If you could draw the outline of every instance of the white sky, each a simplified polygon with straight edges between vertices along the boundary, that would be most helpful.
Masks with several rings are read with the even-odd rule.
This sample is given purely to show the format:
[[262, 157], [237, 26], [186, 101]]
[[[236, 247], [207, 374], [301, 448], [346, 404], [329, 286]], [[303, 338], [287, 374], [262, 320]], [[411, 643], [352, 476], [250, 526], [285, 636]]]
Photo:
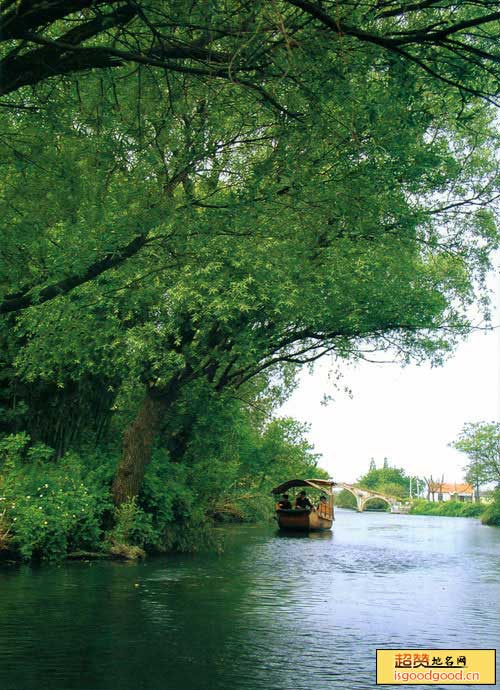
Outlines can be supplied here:
[[[444, 477], [447, 482], [462, 481], [465, 457], [447, 445], [458, 436], [464, 422], [500, 420], [500, 328], [488, 333], [476, 332], [457, 348], [456, 354], [441, 367], [432, 368], [428, 365], [402, 367], [392, 364], [373, 364], [364, 362], [343, 367], [343, 384], [351, 388], [352, 397], [340, 390], [336, 391], [328, 378], [328, 362], [320, 362], [312, 375], [305, 370], [301, 373], [300, 386], [280, 410], [280, 416], [291, 416], [312, 425], [308, 437], [323, 458], [320, 463], [336, 481], [352, 483], [368, 470], [370, 458], [374, 457], [378, 467], [386, 455], [390, 464], [405, 468], [407, 473], [422, 476]], [[491, 321], [496, 325], [500, 322], [500, 291], [497, 271], [495, 283], [497, 308]], [[334, 400], [324, 407], [321, 402], [325, 394], [333, 394]]]

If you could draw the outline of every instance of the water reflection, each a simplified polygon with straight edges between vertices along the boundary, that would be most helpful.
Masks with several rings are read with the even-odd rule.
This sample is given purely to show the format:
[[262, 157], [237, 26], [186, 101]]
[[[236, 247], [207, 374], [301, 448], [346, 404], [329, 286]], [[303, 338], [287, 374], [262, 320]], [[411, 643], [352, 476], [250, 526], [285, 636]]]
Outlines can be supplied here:
[[328, 530], [307, 532], [308, 531], [292, 530], [283, 531], [281, 530], [275, 530], [274, 536], [278, 538], [291, 539], [301, 539], [324, 540], [333, 540], [333, 532]]
[[500, 647], [500, 530], [483, 527], [475, 520], [338, 512], [333, 532], [277, 534], [273, 528], [239, 527], [228, 529], [226, 552], [222, 555], [172, 556], [140, 564], [94, 563], [71, 563], [58, 568], [11, 568], [0, 571], [0, 686], [1, 690], [202, 690], [307, 690], [354, 690], [374, 687], [375, 647]]

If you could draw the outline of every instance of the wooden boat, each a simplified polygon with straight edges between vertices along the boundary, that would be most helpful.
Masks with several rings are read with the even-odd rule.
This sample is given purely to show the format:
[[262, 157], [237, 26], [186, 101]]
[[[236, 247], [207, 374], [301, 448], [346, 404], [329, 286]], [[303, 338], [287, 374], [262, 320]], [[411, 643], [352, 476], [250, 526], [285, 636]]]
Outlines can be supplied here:
[[290, 488], [299, 487], [308, 487], [318, 491], [327, 496], [327, 502], [324, 504], [320, 504], [311, 510], [305, 509], [281, 509], [278, 502], [275, 505], [276, 516], [280, 529], [287, 530], [312, 531], [323, 530], [331, 530], [334, 517], [334, 512], [333, 489], [335, 482], [323, 479], [293, 479], [279, 485], [272, 490], [272, 495], [281, 495], [287, 492]]

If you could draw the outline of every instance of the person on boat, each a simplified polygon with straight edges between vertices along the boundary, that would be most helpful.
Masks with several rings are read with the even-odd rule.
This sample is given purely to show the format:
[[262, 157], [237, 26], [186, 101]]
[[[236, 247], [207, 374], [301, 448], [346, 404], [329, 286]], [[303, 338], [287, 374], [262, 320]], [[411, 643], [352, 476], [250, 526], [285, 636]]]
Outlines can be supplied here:
[[326, 514], [328, 509], [327, 497], [323, 494], [320, 497], [319, 502], [317, 506], [317, 512], [320, 514]]
[[280, 510], [288, 510], [292, 509], [292, 505], [289, 499], [289, 495], [287, 494], [283, 494], [281, 499], [278, 503], [278, 506]]
[[312, 510], [313, 506], [309, 499], [308, 499], [304, 490], [302, 490], [298, 495], [295, 500], [295, 508], [299, 509], [303, 509]]

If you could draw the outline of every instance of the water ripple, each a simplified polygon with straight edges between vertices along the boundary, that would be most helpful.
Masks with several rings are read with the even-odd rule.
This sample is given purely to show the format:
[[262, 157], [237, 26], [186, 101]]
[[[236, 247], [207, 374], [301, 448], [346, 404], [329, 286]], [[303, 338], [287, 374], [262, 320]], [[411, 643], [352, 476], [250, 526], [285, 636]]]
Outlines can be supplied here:
[[123, 566], [113, 563], [69, 564], [60, 568], [11, 568], [0, 571], [0, 689], [6, 690], [251, 690], [364, 690], [375, 686], [375, 648], [380, 647], [500, 647], [500, 530], [488, 529], [471, 520], [348, 513], [339, 510], [333, 533], [283, 536], [268, 528], [238, 527], [226, 530], [227, 546], [223, 556], [211, 554], [153, 559], [141, 564]]

